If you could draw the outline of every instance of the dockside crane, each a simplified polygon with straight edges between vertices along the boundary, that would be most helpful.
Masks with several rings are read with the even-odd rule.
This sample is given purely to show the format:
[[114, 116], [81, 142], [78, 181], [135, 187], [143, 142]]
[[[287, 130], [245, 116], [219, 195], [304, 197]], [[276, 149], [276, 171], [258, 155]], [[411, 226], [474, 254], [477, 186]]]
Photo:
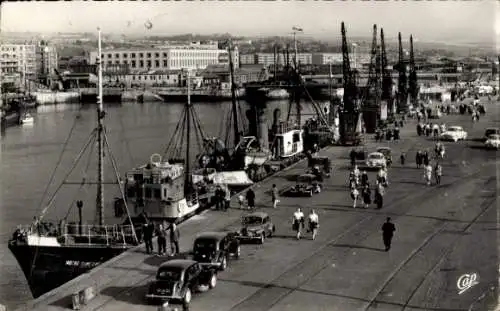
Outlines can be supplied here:
[[351, 143], [354, 144], [359, 144], [360, 142], [357, 130], [360, 115], [360, 111], [358, 103], [358, 88], [357, 88], [355, 76], [350, 67], [349, 50], [349, 46], [347, 42], [346, 31], [344, 22], [341, 23], [342, 45], [342, 49], [343, 63], [342, 67], [343, 71], [343, 83], [344, 91], [343, 102], [340, 108], [339, 119], [339, 124], [340, 140], [343, 145]]
[[381, 39], [380, 47], [381, 57], [382, 83], [382, 87], [381, 100], [387, 102], [388, 109], [391, 113], [395, 111], [394, 108], [393, 91], [392, 93], [393, 86], [393, 82], [390, 68], [388, 67], [388, 63], [385, 45], [385, 40], [383, 28], [381, 28], [380, 33], [380, 41]]
[[367, 134], [368, 133], [374, 133], [377, 126], [378, 112], [380, 104], [382, 84], [381, 75], [381, 62], [380, 58], [379, 47], [377, 44], [377, 25], [373, 24], [373, 33], [371, 50], [371, 54], [368, 79], [367, 84], [363, 93], [362, 101], [362, 106], [363, 118]]
[[413, 38], [411, 34], [410, 37], [410, 50], [409, 71], [409, 82], [408, 80], [409, 87], [408, 91], [410, 98], [410, 103], [415, 107], [418, 103], [418, 97], [419, 89], [418, 85], [416, 68], [415, 63], [414, 55]]
[[404, 58], [404, 53], [402, 43], [401, 33], [399, 32], [398, 36], [399, 48], [398, 72], [399, 72], [398, 81], [398, 95], [397, 99], [398, 105], [398, 113], [404, 113], [408, 111], [407, 102], [408, 95], [407, 84], [406, 66]]

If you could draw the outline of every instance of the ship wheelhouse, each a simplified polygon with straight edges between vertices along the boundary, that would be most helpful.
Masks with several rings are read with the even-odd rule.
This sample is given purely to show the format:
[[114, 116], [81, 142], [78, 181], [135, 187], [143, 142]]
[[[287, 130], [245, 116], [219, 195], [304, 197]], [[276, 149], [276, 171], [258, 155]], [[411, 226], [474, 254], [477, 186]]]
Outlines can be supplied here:
[[275, 157], [280, 158], [286, 158], [294, 156], [299, 154], [303, 152], [303, 130], [296, 126], [288, 124], [285, 122], [280, 122], [276, 129], [276, 133], [274, 135], [273, 149], [275, 153]]
[[167, 161], [163, 162], [161, 161], [155, 162], [151, 162], [127, 172], [125, 190], [127, 200], [135, 204], [132, 217], [137, 217], [144, 212], [151, 218], [166, 218], [175, 217], [170, 210], [178, 202], [184, 200], [184, 168], [182, 164], [172, 164]]

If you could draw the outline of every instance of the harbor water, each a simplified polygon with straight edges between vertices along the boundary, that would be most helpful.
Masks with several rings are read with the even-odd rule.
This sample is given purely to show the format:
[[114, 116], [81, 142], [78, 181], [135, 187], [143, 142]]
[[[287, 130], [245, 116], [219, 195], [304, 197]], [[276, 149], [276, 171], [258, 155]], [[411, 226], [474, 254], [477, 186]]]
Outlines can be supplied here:
[[[59, 104], [51, 106], [40, 106], [33, 114], [35, 119], [33, 124], [8, 128], [1, 135], [0, 170], [0, 303], [11, 309], [32, 297], [23, 274], [7, 247], [7, 242], [17, 225], [30, 223], [41, 211], [69, 171], [76, 156], [87, 140], [96, 122], [95, 106], [91, 105], [82, 107], [74, 104]], [[107, 218], [113, 222], [112, 200], [119, 195], [118, 186], [110, 184], [116, 180], [110, 159], [112, 155], [116, 160], [119, 172], [122, 176], [129, 168], [146, 163], [153, 153], [163, 154], [183, 111], [183, 105], [178, 103], [147, 102], [143, 104], [131, 103], [105, 106], [107, 114], [105, 120], [111, 153], [105, 151], [105, 182], [110, 182], [105, 187], [105, 194], [107, 202]], [[64, 185], [58, 193], [53, 205], [47, 211], [45, 220], [58, 220], [67, 216], [67, 221], [77, 221], [76, 211], [75, 200], [82, 200], [86, 203], [83, 207], [85, 222], [92, 223], [95, 218], [95, 200], [96, 186], [81, 184], [84, 177], [87, 183], [95, 182], [96, 151], [95, 143], [91, 145], [67, 180], [72, 184]], [[227, 103], [196, 103], [195, 108], [206, 136], [219, 136], [227, 126], [223, 122], [229, 112], [231, 104]], [[286, 119], [288, 108], [288, 100], [268, 103], [266, 114], [269, 126], [272, 121], [273, 109], [281, 108], [281, 119]], [[303, 104], [303, 114], [309, 114], [313, 110], [309, 104]], [[45, 191], [56, 166], [57, 170], [45, 196]], [[241, 102], [243, 114], [248, 108], [247, 103]], [[59, 159], [64, 148], [64, 155]], [[71, 139], [67, 140], [71, 131]]]

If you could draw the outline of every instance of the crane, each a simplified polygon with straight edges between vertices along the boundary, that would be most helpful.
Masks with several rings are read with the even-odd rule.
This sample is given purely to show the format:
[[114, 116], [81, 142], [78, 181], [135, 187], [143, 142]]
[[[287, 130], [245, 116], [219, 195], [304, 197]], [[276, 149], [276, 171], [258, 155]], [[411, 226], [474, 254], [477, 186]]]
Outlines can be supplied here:
[[399, 49], [399, 53], [398, 70], [399, 74], [398, 81], [398, 113], [403, 113], [408, 110], [407, 103], [408, 94], [407, 85], [406, 67], [404, 57], [404, 53], [402, 43], [401, 35], [400, 31], [398, 35]]
[[344, 93], [342, 107], [341, 105], [339, 116], [339, 124], [340, 140], [343, 145], [350, 143], [355, 144], [359, 144], [360, 142], [356, 134], [360, 115], [358, 104], [358, 89], [356, 83], [355, 75], [352, 71], [350, 66], [349, 51], [349, 46], [347, 42], [345, 23], [341, 23], [342, 44], [343, 66], [342, 64], [343, 74]]
[[419, 90], [418, 85], [416, 69], [414, 55], [413, 41], [413, 37], [414, 36], [410, 35], [410, 50], [409, 71], [409, 88], [408, 92], [410, 97], [410, 101], [412, 105], [416, 106], [418, 103], [418, 94]]
[[382, 27], [380, 31], [381, 49], [380, 48], [381, 55], [381, 59], [382, 81], [382, 87], [381, 100], [386, 101], [391, 112], [395, 111], [394, 110], [394, 105], [392, 93], [393, 82], [390, 69], [388, 67], [388, 63], [385, 45], [385, 40], [383, 28]]

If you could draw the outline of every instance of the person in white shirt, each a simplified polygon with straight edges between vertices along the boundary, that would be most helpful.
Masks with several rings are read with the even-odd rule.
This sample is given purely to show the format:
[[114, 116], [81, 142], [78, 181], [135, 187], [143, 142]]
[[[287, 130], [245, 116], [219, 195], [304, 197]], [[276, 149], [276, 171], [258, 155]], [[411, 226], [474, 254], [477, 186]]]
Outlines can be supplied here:
[[304, 224], [304, 215], [300, 208], [299, 207], [295, 213], [294, 211], [292, 223], [292, 228], [295, 232], [296, 230], [296, 236], [297, 240], [299, 240], [301, 235], [301, 228]]
[[428, 186], [432, 185], [431, 184], [432, 170], [433, 172], [432, 166], [429, 164], [424, 167], [424, 177]]
[[319, 218], [314, 209], [312, 209], [308, 217], [309, 219], [309, 231], [312, 232], [312, 238], [314, 241], [317, 234], [317, 230], [319, 226]]
[[351, 197], [353, 200], [353, 208], [356, 208], [357, 202], [357, 200], [359, 196], [359, 192], [355, 187], [351, 189]]

